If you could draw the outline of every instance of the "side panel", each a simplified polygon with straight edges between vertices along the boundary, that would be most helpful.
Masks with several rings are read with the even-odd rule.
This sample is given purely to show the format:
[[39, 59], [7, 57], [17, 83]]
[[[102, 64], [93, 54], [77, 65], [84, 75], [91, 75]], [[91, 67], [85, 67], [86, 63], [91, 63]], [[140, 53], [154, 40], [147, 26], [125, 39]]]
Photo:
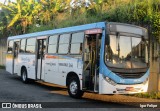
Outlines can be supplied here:
[[28, 78], [35, 79], [36, 75], [35, 74], [35, 55], [33, 54], [19, 54], [20, 66], [20, 67], [25, 66], [27, 70], [28, 76]]
[[61, 81], [57, 78], [59, 77], [58, 74], [59, 76], [58, 69], [58, 55], [46, 55], [45, 58], [45, 76], [44, 80], [47, 82], [58, 84], [58, 81]]
[[67, 75], [69, 72], [73, 72], [77, 74], [79, 77], [81, 83], [79, 84], [82, 84], [82, 66], [83, 68], [82, 60], [77, 58], [73, 58], [65, 56], [51, 55], [46, 55], [45, 72], [45, 82], [48, 82], [64, 86], [66, 85], [66, 79]]
[[59, 81], [59, 84], [64, 85], [66, 84], [66, 79], [67, 75], [69, 72], [73, 72], [77, 74], [80, 80], [82, 80], [82, 62], [81, 58], [74, 58], [63, 56], [59, 56], [59, 65], [58, 63], [59, 69], [59, 79], [61, 79], [61, 81]]

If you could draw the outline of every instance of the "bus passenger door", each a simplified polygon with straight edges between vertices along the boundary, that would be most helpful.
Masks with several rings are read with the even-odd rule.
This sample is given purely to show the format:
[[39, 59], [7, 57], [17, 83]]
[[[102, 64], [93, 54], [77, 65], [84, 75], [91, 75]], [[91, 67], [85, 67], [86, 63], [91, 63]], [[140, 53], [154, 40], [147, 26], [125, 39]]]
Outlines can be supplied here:
[[19, 47], [20, 43], [19, 45], [19, 41], [15, 41], [14, 44], [13, 53], [14, 53], [13, 57], [14, 57], [13, 62], [14, 66], [13, 64], [13, 72], [18, 74], [19, 70], [18, 61]]
[[13, 74], [13, 70], [14, 66], [13, 68], [14, 63], [13, 65], [14, 56], [13, 58], [14, 55], [13, 48], [14, 41], [12, 40], [10, 41], [8, 41], [8, 47], [6, 55], [6, 71], [7, 71], [12, 74]]
[[42, 80], [44, 80], [44, 73], [45, 59], [43, 58], [45, 58], [46, 44], [46, 39], [39, 39], [37, 43], [38, 43], [37, 58], [37, 79]]
[[[99, 64], [100, 54], [100, 50], [101, 34], [99, 33], [89, 33], [85, 32], [86, 33], [85, 37], [84, 46], [84, 68], [83, 77], [85, 81], [83, 84], [83, 85], [87, 90], [91, 90], [97, 92], [98, 92], [98, 86], [99, 70]], [[96, 31], [94, 32], [98, 32], [98, 31]], [[90, 32], [89, 30], [88, 32]], [[102, 31], [99, 31], [100, 32]]]

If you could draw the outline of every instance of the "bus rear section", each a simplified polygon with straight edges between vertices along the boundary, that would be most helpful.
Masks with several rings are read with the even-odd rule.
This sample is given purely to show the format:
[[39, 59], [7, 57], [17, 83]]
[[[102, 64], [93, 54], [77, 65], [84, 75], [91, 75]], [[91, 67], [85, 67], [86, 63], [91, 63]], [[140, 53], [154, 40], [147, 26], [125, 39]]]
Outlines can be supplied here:
[[149, 62], [148, 41], [148, 37], [147, 30], [141, 27], [139, 27], [132, 25], [116, 23], [108, 23], [106, 29], [107, 30], [106, 35], [102, 42], [102, 45], [101, 50], [99, 80], [99, 93], [102, 94], [127, 94], [136, 93], [147, 92], [148, 87], [149, 67]]

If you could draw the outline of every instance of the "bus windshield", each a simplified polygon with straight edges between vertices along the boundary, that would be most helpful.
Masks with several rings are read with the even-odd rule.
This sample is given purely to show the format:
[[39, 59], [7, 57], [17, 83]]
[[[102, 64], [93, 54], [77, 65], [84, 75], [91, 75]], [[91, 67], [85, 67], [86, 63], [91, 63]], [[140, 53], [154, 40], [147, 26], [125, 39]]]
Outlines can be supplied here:
[[117, 68], [129, 69], [134, 68], [147, 68], [148, 58], [148, 51], [147, 42], [141, 38], [139, 37], [120, 36], [113, 35], [109, 35], [109, 41], [110, 42], [106, 43], [105, 50], [105, 60], [106, 64], [108, 67]]

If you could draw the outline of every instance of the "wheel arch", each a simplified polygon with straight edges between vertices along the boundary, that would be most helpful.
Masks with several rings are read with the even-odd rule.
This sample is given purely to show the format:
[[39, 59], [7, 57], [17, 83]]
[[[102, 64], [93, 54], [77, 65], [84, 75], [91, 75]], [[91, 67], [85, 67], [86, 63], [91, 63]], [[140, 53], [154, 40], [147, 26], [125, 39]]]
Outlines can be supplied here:
[[[27, 68], [24, 66], [22, 66], [21, 69], [21, 78], [22, 82], [26, 84], [27, 82], [28, 84], [30, 80], [29, 80], [27, 72]], [[22, 73], [25, 71], [27, 73]]]
[[69, 84], [69, 82], [70, 78], [75, 77], [79, 80], [79, 84], [80, 82], [80, 80], [78, 74], [74, 72], [69, 72], [66, 77], [66, 86], [70, 85]]
[[22, 71], [25, 69], [27, 72], [26, 66], [23, 65], [21, 68], [21, 74], [22, 76]]

